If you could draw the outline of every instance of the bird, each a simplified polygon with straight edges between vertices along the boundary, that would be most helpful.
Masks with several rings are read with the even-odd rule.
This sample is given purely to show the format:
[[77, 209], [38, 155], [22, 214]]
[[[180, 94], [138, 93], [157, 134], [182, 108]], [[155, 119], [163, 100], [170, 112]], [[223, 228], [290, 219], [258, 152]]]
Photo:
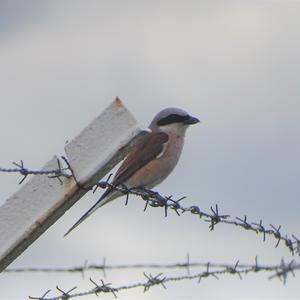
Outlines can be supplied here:
[[[122, 185], [128, 188], [144, 188], [151, 189], [161, 183], [174, 169], [180, 157], [184, 144], [184, 139], [186, 130], [189, 126], [201, 122], [198, 118], [192, 116], [182, 109], [172, 107], [164, 109], [157, 114], [152, 121], [149, 126], [150, 131], [140, 143], [128, 153], [123, 162], [117, 171], [112, 181], [112, 186]], [[117, 198], [125, 194], [115, 190], [109, 186], [97, 202], [68, 230], [64, 236], [68, 235], [72, 231], [100, 207]]]

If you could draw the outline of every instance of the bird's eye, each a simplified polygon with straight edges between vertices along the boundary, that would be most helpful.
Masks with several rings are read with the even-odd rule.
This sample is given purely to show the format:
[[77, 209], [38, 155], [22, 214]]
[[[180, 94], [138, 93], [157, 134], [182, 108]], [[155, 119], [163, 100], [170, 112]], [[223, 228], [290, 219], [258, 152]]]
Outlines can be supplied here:
[[190, 115], [183, 115], [171, 114], [164, 118], [160, 119], [157, 123], [158, 126], [162, 126], [167, 125], [174, 123], [184, 123], [187, 118], [188, 120], [189, 116]]

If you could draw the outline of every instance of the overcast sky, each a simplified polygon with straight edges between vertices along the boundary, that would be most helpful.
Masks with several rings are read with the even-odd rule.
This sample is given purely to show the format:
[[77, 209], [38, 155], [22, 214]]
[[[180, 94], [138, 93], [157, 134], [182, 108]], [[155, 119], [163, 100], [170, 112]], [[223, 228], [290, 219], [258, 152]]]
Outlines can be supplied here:
[[[9, 167], [13, 161], [23, 159], [28, 167], [39, 168], [55, 154], [63, 155], [65, 142], [75, 136], [118, 95], [142, 126], [146, 126], [160, 109], [171, 106], [183, 108], [201, 119], [201, 123], [187, 131], [186, 144], [180, 162], [171, 176], [156, 189], [166, 195], [187, 196], [186, 205], [198, 205], [205, 210], [218, 203], [222, 212], [237, 216], [247, 215], [250, 220], [282, 225], [284, 232], [300, 237], [299, 227], [300, 124], [300, 59], [300, 2], [295, 0], [203, 1], [128, 1], [21, 1], [1, 0], [0, 5], [0, 92], [1, 110], [0, 127], [1, 145], [0, 166]], [[128, 207], [124, 207], [124, 201], [117, 200], [98, 211], [67, 238], [62, 236], [80, 215], [98, 199], [99, 195], [84, 197], [10, 266], [72, 266], [82, 264], [85, 259], [92, 263], [101, 263], [104, 255], [109, 263], [170, 263], [183, 261], [189, 252], [192, 261], [235, 262], [252, 263], [257, 254], [262, 264], [278, 263], [283, 256], [288, 262], [292, 258], [281, 244], [276, 250], [272, 239], [263, 244], [261, 236], [220, 225], [211, 233], [206, 224], [189, 215], [164, 217], [162, 210], [154, 209], [143, 213], [143, 202], [132, 197]], [[254, 274], [240, 281], [237, 276], [203, 280], [199, 286], [196, 282], [169, 284], [167, 291], [158, 286], [144, 294], [142, 290], [120, 293], [118, 298], [295, 298], [299, 296], [299, 278], [289, 278], [285, 287], [277, 279], [269, 281], [266, 274]], [[75, 285], [81, 290], [89, 289], [88, 275], [83, 279], [81, 275], [21, 274], [2, 274], [0, 282], [0, 299], [24, 299], [28, 296], [39, 296], [58, 285], [67, 290]], [[120, 285], [144, 280], [142, 270], [127, 272], [107, 272], [106, 281]], [[18, 187], [18, 176], [1, 174], [1, 205]], [[100, 280], [104, 274], [91, 274], [93, 278]]]

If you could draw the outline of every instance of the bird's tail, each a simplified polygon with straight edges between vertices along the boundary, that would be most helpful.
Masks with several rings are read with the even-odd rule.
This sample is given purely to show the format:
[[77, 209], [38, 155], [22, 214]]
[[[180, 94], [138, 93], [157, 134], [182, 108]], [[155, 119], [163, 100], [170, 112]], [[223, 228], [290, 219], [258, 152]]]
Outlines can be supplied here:
[[97, 202], [80, 218], [64, 235], [64, 237], [66, 236], [72, 231], [85, 220], [99, 208], [105, 204], [111, 201], [119, 196], [118, 194], [119, 193], [115, 191], [107, 193], [105, 192]]

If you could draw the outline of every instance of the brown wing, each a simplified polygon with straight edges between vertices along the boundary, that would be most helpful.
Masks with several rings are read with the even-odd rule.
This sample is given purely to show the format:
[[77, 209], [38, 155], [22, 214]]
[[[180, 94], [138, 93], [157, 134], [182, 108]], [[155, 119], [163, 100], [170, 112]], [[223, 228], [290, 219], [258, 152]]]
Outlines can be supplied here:
[[156, 157], [163, 151], [163, 144], [168, 141], [168, 134], [161, 132], [151, 132], [142, 143], [138, 145], [136, 149], [129, 153], [122, 164], [118, 170], [114, 179], [112, 183], [116, 184], [124, 182], [134, 174], [138, 170], [147, 164]]
[[[163, 150], [163, 146], [168, 140], [168, 135], [162, 132], [155, 133], [151, 132], [147, 136], [144, 141], [137, 145], [136, 149], [129, 153], [120, 167], [117, 172], [113, 182], [114, 186], [124, 182], [134, 174], [138, 170], [147, 164], [160, 154]], [[89, 216], [100, 207], [103, 199], [113, 191], [113, 188], [108, 188], [97, 202], [66, 232], [65, 236], [68, 234], [80, 224]]]
[[[168, 140], [168, 134], [161, 132], [152, 132], [147, 135], [144, 141], [137, 145], [136, 149], [135, 149], [129, 153], [118, 170], [113, 180], [112, 184], [117, 185], [124, 182], [134, 174], [138, 170], [147, 164], [156, 157], [163, 151], [163, 146]], [[105, 198], [113, 189], [109, 187], [103, 194], [100, 199], [101, 200]]]

